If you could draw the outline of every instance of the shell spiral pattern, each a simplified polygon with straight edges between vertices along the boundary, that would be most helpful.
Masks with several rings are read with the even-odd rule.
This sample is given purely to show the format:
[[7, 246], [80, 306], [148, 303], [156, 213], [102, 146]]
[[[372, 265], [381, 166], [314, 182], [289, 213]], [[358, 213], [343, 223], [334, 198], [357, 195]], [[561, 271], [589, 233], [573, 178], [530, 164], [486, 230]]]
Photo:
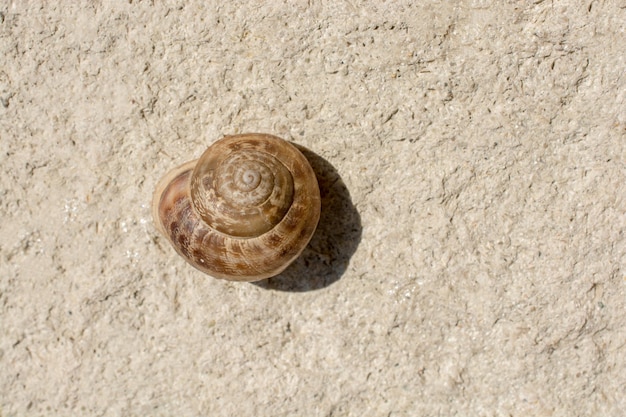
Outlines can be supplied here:
[[158, 229], [171, 243], [179, 254], [196, 268], [214, 277], [236, 281], [256, 281], [277, 275], [296, 259], [309, 242], [319, 222], [321, 201], [319, 189], [315, 174], [307, 160], [295, 146], [275, 136], [263, 134], [245, 134], [225, 137], [211, 145], [198, 160], [189, 162], [171, 171], [158, 183], [153, 200], [153, 216]]

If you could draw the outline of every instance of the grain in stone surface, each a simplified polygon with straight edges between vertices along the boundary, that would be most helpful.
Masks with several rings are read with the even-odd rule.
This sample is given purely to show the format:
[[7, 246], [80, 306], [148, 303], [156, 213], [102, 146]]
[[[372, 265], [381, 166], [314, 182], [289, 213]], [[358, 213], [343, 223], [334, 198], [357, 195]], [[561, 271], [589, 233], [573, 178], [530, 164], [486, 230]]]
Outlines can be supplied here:
[[[506, 2], [478, 0], [463, 2], [248, 2], [138, 2], [97, 4], [90, 2], [5, 2], [0, 5], [0, 299], [0, 415], [397, 415], [616, 415], [625, 408], [625, 347], [626, 184], [624, 9], [618, 1]], [[319, 286], [312, 291], [281, 291], [268, 287], [210, 281], [168, 251], [150, 221], [150, 199], [161, 173], [198, 155], [214, 137], [250, 131], [271, 133], [310, 148], [334, 168], [337, 180], [321, 199], [341, 215], [324, 217], [331, 237], [317, 236], [289, 274], [296, 281], [305, 270]], [[357, 214], [341, 199], [348, 192]], [[340, 219], [355, 222], [344, 230]]]

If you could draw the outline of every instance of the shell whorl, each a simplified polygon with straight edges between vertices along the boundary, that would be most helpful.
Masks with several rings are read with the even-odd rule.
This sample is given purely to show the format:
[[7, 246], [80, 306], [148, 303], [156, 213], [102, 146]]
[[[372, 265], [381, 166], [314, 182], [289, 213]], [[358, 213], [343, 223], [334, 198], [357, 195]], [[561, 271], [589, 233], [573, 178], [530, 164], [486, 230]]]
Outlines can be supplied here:
[[[191, 196], [194, 207], [199, 215], [204, 221], [215, 229], [230, 236], [245, 237], [254, 237], [271, 230], [285, 215], [293, 202], [294, 184], [291, 172], [276, 156], [283, 145], [263, 137], [233, 140], [224, 140], [216, 143], [203, 154], [195, 167], [191, 180]], [[287, 163], [294, 155], [285, 155]]]
[[260, 134], [246, 134], [226, 137], [212, 144], [197, 161], [190, 162], [170, 172], [160, 181], [154, 196], [153, 213], [158, 228], [168, 239], [179, 254], [195, 267], [215, 277], [239, 281], [255, 281], [276, 275], [284, 270], [303, 250], [314, 233], [320, 214], [320, 194], [315, 174], [306, 159], [296, 147], [275, 136]]

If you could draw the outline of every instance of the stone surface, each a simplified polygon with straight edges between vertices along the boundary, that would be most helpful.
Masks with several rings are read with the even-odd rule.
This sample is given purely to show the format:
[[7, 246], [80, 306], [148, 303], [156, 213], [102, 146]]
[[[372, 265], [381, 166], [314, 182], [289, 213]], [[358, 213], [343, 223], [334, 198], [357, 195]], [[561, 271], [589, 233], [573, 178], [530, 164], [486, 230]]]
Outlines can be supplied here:
[[[0, 410], [2, 417], [31, 415], [138, 416], [296, 416], [616, 416], [626, 408], [626, 38], [624, 1], [468, 1], [281, 2], [128, 1], [124, 2], [0, 2]], [[303, 255], [285, 275], [257, 285], [216, 281], [189, 267], [157, 233], [150, 217], [151, 194], [158, 179], [170, 168], [199, 156], [208, 144], [228, 133], [267, 132], [289, 139], [317, 154], [325, 207], [321, 229]]]

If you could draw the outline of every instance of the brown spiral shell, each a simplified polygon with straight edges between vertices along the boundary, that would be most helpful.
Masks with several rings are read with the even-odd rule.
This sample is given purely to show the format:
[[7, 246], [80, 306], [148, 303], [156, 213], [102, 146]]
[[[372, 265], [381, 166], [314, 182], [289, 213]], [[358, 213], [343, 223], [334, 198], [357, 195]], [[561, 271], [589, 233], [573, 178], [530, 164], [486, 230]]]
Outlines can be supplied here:
[[153, 215], [157, 228], [170, 242], [181, 256], [196, 268], [214, 277], [235, 281], [256, 281], [277, 275], [299, 256], [310, 240], [319, 222], [321, 203], [319, 188], [314, 171], [302, 153], [293, 145], [275, 136], [264, 134], [244, 134], [226, 137], [212, 144], [198, 160], [189, 162], [169, 172], [158, 183], [153, 200]]

